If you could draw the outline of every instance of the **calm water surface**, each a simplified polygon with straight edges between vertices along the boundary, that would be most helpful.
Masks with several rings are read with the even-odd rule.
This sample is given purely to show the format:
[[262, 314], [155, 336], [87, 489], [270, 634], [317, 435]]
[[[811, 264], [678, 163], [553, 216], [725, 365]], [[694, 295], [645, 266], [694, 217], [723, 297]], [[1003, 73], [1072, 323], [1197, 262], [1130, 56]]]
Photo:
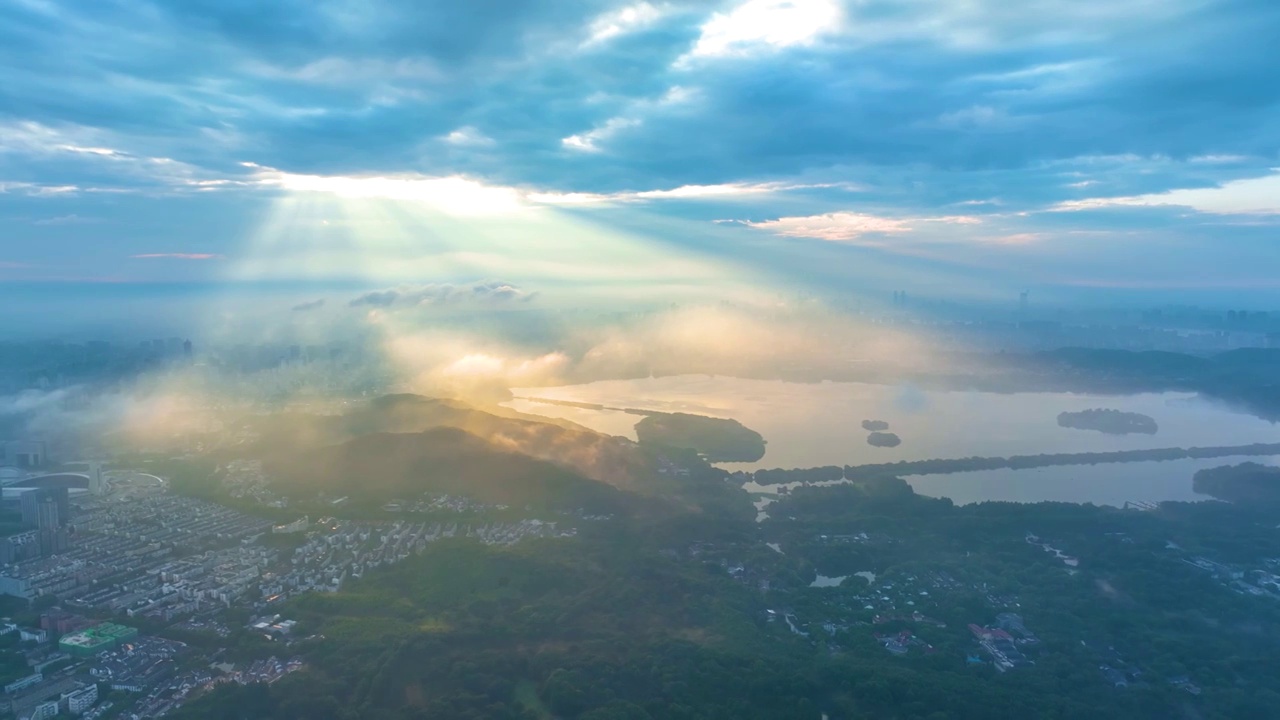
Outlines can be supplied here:
[[945, 475], [920, 475], [903, 477], [919, 494], [934, 497], [948, 497], [958, 504], [988, 501], [1034, 502], [1053, 501], [1119, 506], [1129, 503], [1157, 503], [1161, 501], [1198, 501], [1212, 499], [1193, 491], [1193, 476], [1198, 470], [1247, 462], [1280, 466], [1279, 457], [1223, 457], [1207, 459], [1185, 459], [1157, 462], [1118, 463], [1089, 466], [1060, 466], [1020, 470], [978, 471]]
[[[1280, 426], [1183, 393], [1106, 396], [1063, 393], [999, 393], [921, 390], [913, 387], [840, 382], [806, 384], [712, 376], [677, 376], [619, 381], [604, 381], [574, 386], [515, 389], [514, 394], [628, 408], [701, 414], [734, 419], [761, 433], [769, 444], [760, 463], [723, 463], [725, 469], [791, 468], [975, 456], [998, 456], [1280, 442]], [[1057, 414], [1099, 407], [1149, 414], [1160, 425], [1158, 434], [1114, 436], [1057, 426]], [[641, 418], [616, 411], [599, 411], [516, 400], [506, 405], [523, 412], [569, 419], [602, 432], [634, 438], [634, 424]], [[863, 419], [885, 420], [903, 442], [896, 448], [869, 447], [860, 424]]]

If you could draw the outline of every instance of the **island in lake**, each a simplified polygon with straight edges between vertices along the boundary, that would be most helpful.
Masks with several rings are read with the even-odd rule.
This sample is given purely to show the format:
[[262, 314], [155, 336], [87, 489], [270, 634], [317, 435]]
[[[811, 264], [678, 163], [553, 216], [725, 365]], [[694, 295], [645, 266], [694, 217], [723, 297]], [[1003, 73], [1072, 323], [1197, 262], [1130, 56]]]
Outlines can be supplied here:
[[887, 431], [889, 428], [889, 423], [881, 420], [863, 420], [861, 425], [864, 430], [875, 432]]
[[1280, 467], [1271, 466], [1250, 462], [1237, 465], [1213, 468], [1198, 471], [1193, 478], [1193, 490], [1198, 493], [1209, 495], [1217, 499], [1238, 504], [1247, 504], [1257, 506], [1273, 506], [1280, 505]]
[[755, 462], [763, 457], [765, 450], [765, 441], [759, 433], [744, 426], [736, 420], [716, 418], [683, 413], [665, 413], [649, 412], [635, 426], [638, 440], [643, 445], [660, 445], [694, 450], [710, 462]]
[[868, 444], [877, 447], [895, 447], [901, 444], [901, 439], [896, 434], [889, 432], [871, 432], [868, 436], [867, 440]]
[[1154, 419], [1144, 414], [1110, 409], [1089, 409], [1078, 412], [1063, 412], [1058, 415], [1058, 423], [1061, 427], [1096, 431], [1112, 435], [1139, 434], [1157, 434], [1158, 426]]

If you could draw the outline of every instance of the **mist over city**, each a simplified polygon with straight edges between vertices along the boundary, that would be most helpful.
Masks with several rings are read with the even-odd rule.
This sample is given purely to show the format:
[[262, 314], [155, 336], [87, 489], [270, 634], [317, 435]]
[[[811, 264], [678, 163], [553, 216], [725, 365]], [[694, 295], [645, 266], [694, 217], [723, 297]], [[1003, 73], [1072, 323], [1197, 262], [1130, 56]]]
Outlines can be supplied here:
[[12, 0], [0, 12], [0, 713], [14, 718], [320, 720], [497, 718], [503, 720], [1138, 718], [1194, 720], [1279, 717], [1280, 563], [1280, 84], [1280, 5], [1259, 0], [961, 2], [902, 0], [696, 0], [664, 2], [204, 2]]

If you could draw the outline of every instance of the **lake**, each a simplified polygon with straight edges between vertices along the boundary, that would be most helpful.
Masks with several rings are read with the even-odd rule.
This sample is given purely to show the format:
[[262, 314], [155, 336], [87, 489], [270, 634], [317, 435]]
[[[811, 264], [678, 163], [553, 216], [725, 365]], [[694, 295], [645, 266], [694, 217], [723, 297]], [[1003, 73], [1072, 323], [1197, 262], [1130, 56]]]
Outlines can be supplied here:
[[[1002, 393], [926, 390], [914, 387], [848, 382], [799, 383], [714, 376], [690, 375], [598, 382], [572, 386], [512, 389], [515, 395], [668, 412], [683, 412], [735, 419], [761, 433], [769, 444], [761, 462], [720, 464], [726, 469], [793, 468], [976, 456], [1032, 455], [1049, 452], [1083, 452], [1280, 442], [1280, 426], [1183, 392], [1110, 396], [1063, 393]], [[1058, 413], [1091, 408], [1110, 408], [1149, 415], [1159, 423], [1158, 434], [1115, 436], [1057, 426]], [[605, 433], [635, 438], [636, 415], [516, 400], [504, 404], [522, 412], [567, 419]], [[868, 445], [861, 422], [867, 418], [886, 421], [903, 442], [896, 448], [879, 448]], [[1059, 470], [1083, 470], [1079, 468], [1048, 468], [1044, 478]]]
[[[1193, 474], [1202, 469], [1248, 462], [1280, 466], [1280, 456], [1229, 456], [1217, 458], [1188, 458], [1175, 460], [1059, 466], [1025, 469], [1002, 469], [942, 474], [902, 476], [918, 494], [931, 497], [948, 497], [959, 505], [988, 501], [1029, 502], [1052, 501], [1116, 506], [1167, 501], [1193, 502], [1213, 499], [1193, 491]], [[801, 486], [799, 482], [765, 485], [753, 482], [743, 484], [743, 490], [762, 496], [755, 501], [758, 522], [769, 517], [768, 508], [781, 488], [794, 489]], [[816, 486], [840, 485], [845, 481], [812, 482]]]
[[1280, 466], [1280, 457], [1221, 457], [1090, 465], [1060, 466], [1017, 470], [1007, 469], [946, 474], [903, 476], [918, 494], [933, 497], [948, 497], [958, 504], [988, 501], [1034, 502], [1053, 501], [1107, 505], [1122, 507], [1127, 503], [1157, 503], [1161, 501], [1201, 501], [1213, 498], [1193, 492], [1192, 479], [1198, 470], [1247, 462]]

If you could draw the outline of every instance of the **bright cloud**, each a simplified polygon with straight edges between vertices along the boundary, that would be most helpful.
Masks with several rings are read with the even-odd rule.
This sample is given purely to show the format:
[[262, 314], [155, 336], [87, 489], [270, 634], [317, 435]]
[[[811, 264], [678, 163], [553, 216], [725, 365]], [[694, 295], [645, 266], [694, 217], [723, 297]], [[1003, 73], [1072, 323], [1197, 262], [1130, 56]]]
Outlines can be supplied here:
[[473, 126], [462, 126], [439, 138], [448, 144], [460, 147], [485, 147], [494, 145], [495, 141]]
[[[797, 283], [820, 285], [831, 257], [859, 251], [824, 244], [710, 243], [707, 222], [717, 217], [755, 220], [716, 228], [716, 236], [759, 231], [863, 245], [886, 242], [949, 257], [927, 270], [971, 278], [976, 266], [1014, 283], [1052, 263], [1103, 276], [1141, 256], [1159, 258], [1167, 279], [1215, 267], [1242, 277], [1270, 262], [1280, 199], [1275, 38], [1280, 35], [1280, 15], [1255, 11], [1267, 0], [1034, 0], [1020, 4], [997, 0], [620, 0], [515, 4], [495, 14], [490, 3], [286, 2], [274, 12], [247, 12], [242, 3], [133, 1], [81, 6], [43, 1], [0, 4], [0, 125], [0, 224], [26, 261], [52, 277], [220, 278], [223, 263], [130, 260], [174, 242], [266, 267], [380, 278], [370, 285], [494, 276], [527, 283], [521, 271], [553, 254], [558, 260], [536, 270], [539, 280], [572, 274], [572, 282], [624, 278], [636, 269], [618, 260], [578, 264], [616, 230], [618, 244], [673, 258], [690, 249], [708, 265], [769, 272]], [[1122, 243], [1050, 242], [1076, 231], [1139, 232]], [[1163, 207], [1163, 212], [1046, 214], [1042, 211]], [[847, 199], [846, 178], [859, 179], [857, 205]], [[555, 228], [534, 237], [528, 226]], [[99, 224], [85, 233], [80, 216]]]
[[839, 29], [843, 16], [841, 5], [835, 0], [748, 0], [727, 13], [717, 13], [702, 26], [699, 38], [687, 58], [732, 56], [760, 48], [772, 48], [776, 49], [809, 44], [821, 35]]
[[1280, 173], [1263, 177], [1234, 180], [1212, 188], [1177, 189], [1160, 193], [1104, 198], [1092, 198], [1058, 203], [1052, 209], [1058, 211], [1077, 211], [1099, 209], [1111, 207], [1149, 207], [1170, 206], [1187, 207], [1202, 213], [1223, 215], [1234, 214], [1280, 214]]
[[532, 192], [526, 196], [531, 202], [550, 205], [585, 205], [615, 202], [624, 203], [651, 200], [679, 200], [724, 199], [757, 197], [794, 191], [814, 189], [836, 189], [846, 191], [856, 191], [861, 189], [851, 183], [801, 183], [770, 182], [766, 183], [729, 183], [709, 185], [686, 185], [673, 188], [638, 191], [628, 191], [613, 193], [578, 193]]
[[461, 176], [429, 177], [417, 175], [383, 176], [326, 176], [289, 173], [246, 163], [250, 167], [256, 170], [255, 179], [259, 185], [300, 193], [324, 193], [350, 199], [378, 198], [423, 203], [446, 213], [458, 215], [487, 215], [514, 212], [523, 207], [521, 193], [513, 188], [490, 185]]
[[594, 19], [588, 27], [588, 37], [583, 43], [583, 48], [600, 44], [619, 36], [641, 30], [652, 25], [662, 17], [666, 8], [655, 6], [647, 2], [639, 2], [601, 15]]
[[838, 212], [819, 215], [798, 217], [785, 217], [763, 221], [745, 221], [741, 224], [768, 231], [781, 236], [818, 239], [833, 242], [855, 242], [868, 235], [900, 234], [914, 231], [920, 223], [933, 223], [955, 225], [974, 225], [982, 223], [979, 218], [972, 216], [953, 216], [910, 218], [895, 218], [852, 212]]
[[746, 226], [769, 231], [782, 236], [820, 239], [835, 242], [849, 242], [857, 240], [868, 234], [893, 234], [911, 231], [908, 221], [866, 214], [845, 212], [802, 217], [787, 217], [757, 222], [745, 221]]
[[587, 152], [598, 152], [602, 149], [598, 143], [607, 140], [623, 130], [641, 125], [642, 121], [634, 118], [616, 117], [610, 119], [600, 126], [586, 133], [570, 135], [562, 139], [562, 146], [568, 149]]

